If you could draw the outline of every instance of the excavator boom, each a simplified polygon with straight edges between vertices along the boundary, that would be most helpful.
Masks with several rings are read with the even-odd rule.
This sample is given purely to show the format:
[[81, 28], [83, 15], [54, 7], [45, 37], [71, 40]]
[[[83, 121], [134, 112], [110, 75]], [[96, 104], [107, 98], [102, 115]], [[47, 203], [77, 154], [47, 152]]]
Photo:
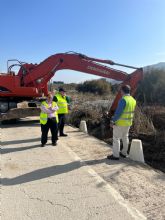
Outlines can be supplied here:
[[[143, 73], [142, 69], [134, 67], [116, 63], [110, 60], [99, 59], [95, 58], [89, 57], [85, 55], [77, 53], [70, 52], [68, 53], [61, 53], [50, 56], [39, 64], [33, 64], [23, 63], [19, 62], [20, 68], [17, 75], [13, 74], [11, 69], [14, 65], [10, 66], [7, 74], [0, 74], [0, 107], [3, 106], [4, 102], [10, 104], [10, 102], [17, 103], [20, 101], [27, 100], [42, 96], [42, 94], [47, 94], [48, 90], [48, 83], [50, 79], [54, 76], [57, 71], [67, 69], [71, 70], [78, 71], [103, 77], [116, 80], [121, 81], [125, 84], [129, 84], [131, 87], [134, 94], [137, 87], [138, 82], [143, 78]], [[108, 65], [115, 65], [127, 67], [131, 68], [136, 69], [132, 74], [127, 74], [126, 72], [109, 67]], [[119, 99], [121, 95], [119, 91], [111, 107], [110, 112], [113, 112], [116, 108]], [[2, 108], [0, 108], [2, 113]]]

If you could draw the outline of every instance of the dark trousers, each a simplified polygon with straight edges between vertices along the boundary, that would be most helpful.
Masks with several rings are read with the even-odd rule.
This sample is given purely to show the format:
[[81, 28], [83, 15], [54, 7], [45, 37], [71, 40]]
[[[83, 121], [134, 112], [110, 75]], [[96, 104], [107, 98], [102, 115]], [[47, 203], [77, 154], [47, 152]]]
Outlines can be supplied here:
[[42, 133], [41, 138], [41, 142], [42, 144], [46, 144], [47, 143], [47, 139], [49, 130], [50, 128], [51, 133], [52, 137], [51, 135], [52, 144], [56, 143], [56, 142], [58, 138], [58, 125], [56, 119], [57, 118], [53, 118], [49, 119], [48, 117], [48, 120], [46, 124], [45, 125], [41, 124], [41, 131]]
[[65, 114], [58, 114], [59, 121], [58, 126], [59, 131], [60, 135], [64, 134], [64, 130], [65, 120]]

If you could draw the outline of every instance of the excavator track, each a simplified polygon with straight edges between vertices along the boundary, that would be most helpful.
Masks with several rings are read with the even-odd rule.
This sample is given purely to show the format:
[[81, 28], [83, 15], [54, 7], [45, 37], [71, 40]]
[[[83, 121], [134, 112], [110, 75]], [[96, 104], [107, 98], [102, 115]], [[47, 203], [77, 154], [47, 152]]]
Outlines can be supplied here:
[[33, 116], [39, 116], [40, 112], [40, 108], [36, 107], [38, 108], [34, 107], [29, 107], [25, 108], [15, 108], [11, 109], [6, 113], [0, 113], [0, 121], [3, 121], [15, 119], [28, 117]]

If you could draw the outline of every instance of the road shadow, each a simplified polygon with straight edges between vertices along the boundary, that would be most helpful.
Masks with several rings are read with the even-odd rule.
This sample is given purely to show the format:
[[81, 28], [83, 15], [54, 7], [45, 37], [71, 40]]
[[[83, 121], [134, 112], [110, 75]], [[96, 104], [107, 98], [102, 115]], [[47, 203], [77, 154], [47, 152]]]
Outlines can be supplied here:
[[7, 186], [21, 184], [34, 181], [41, 179], [47, 178], [51, 176], [58, 175], [64, 173], [66, 173], [73, 170], [78, 169], [81, 167], [81, 163], [79, 161], [75, 161], [64, 165], [57, 165], [40, 169], [34, 171], [18, 176], [14, 178], [2, 178], [1, 181], [2, 185], [6, 185]]
[[25, 147], [11, 148], [3, 148], [5, 149], [1, 148], [0, 152], [2, 153], [0, 154], [5, 154], [9, 153], [22, 151], [27, 150], [28, 150], [40, 147], [40, 144], [38, 144], [34, 145]]
[[79, 133], [81, 131], [77, 130], [73, 130], [71, 131], [67, 131], [67, 133]]
[[40, 127], [40, 125], [39, 120], [33, 120], [29, 119], [31, 120], [18, 120], [14, 123], [10, 123], [10, 121], [5, 123], [4, 125], [1, 121], [0, 126], [2, 129], [16, 127]]
[[[57, 175], [69, 172], [84, 166], [97, 164], [106, 163], [108, 162], [108, 165], [110, 165], [110, 161], [107, 161], [106, 157], [101, 159], [96, 160], [80, 161], [75, 161], [67, 164], [61, 165], [57, 165], [40, 169], [24, 174], [13, 178], [3, 178], [1, 179], [2, 185], [10, 186], [11, 185], [23, 184], [24, 183], [31, 182], [42, 179]], [[122, 162], [116, 161], [111, 161], [111, 164], [121, 163]]]
[[19, 144], [23, 143], [27, 143], [36, 142], [41, 140], [41, 138], [34, 138], [32, 139], [15, 140], [2, 142], [1, 143], [2, 146], [9, 145]]

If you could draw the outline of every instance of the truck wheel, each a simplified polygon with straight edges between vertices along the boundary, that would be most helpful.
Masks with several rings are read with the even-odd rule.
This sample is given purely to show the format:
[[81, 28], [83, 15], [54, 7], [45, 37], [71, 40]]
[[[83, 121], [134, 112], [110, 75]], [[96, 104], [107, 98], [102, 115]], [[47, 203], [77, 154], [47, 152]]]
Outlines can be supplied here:
[[[3, 113], [7, 113], [8, 111], [9, 110], [13, 108], [17, 108], [17, 103], [15, 102], [0, 101], [0, 114]], [[15, 124], [17, 120], [18, 119], [11, 119], [9, 120], [5, 120], [1, 121], [1, 124], [5, 125], [8, 124]]]
[[9, 109], [9, 103], [8, 102], [0, 101], [0, 113], [6, 113]]
[[15, 102], [9, 102], [9, 109], [16, 108], [17, 108], [17, 103]]
[[28, 102], [28, 107], [37, 107], [37, 104], [34, 102]]

